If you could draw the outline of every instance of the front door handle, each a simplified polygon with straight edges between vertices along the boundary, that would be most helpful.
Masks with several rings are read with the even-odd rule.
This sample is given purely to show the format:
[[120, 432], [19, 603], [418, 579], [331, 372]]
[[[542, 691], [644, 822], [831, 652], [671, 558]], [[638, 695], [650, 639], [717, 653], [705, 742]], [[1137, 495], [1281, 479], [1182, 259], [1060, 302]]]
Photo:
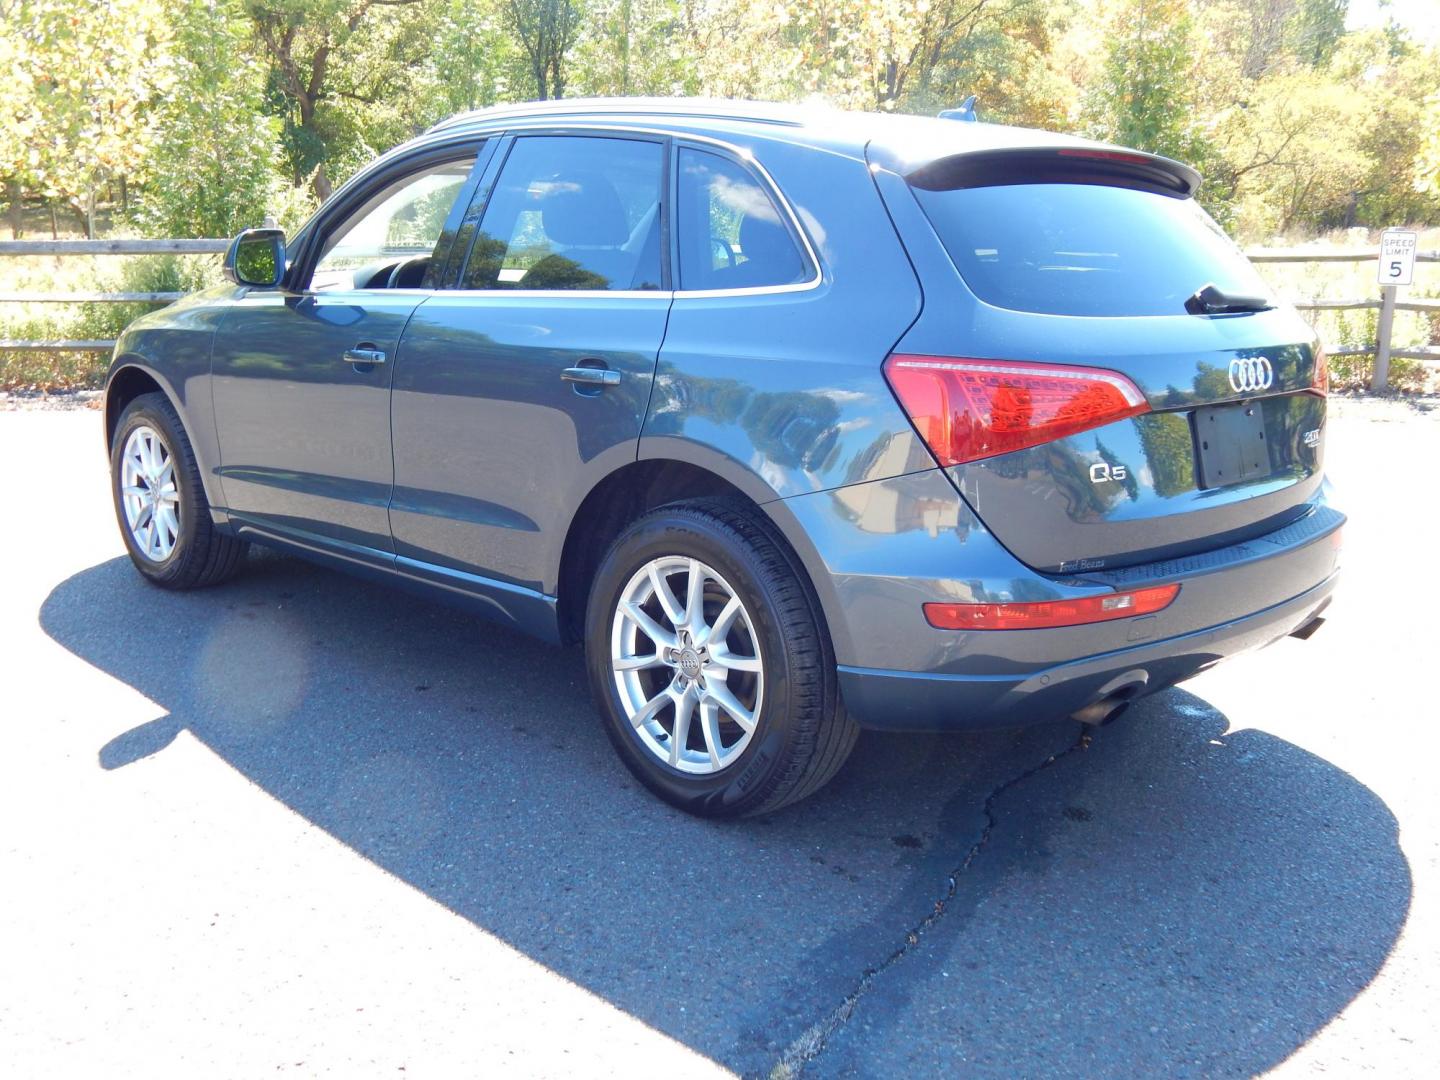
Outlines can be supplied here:
[[383, 364], [386, 360], [386, 353], [367, 343], [363, 343], [343, 352], [343, 358], [346, 362], [357, 365], [372, 365]]
[[560, 377], [565, 381], [590, 386], [602, 387], [617, 386], [621, 381], [621, 372], [605, 368], [583, 366], [563, 369]]

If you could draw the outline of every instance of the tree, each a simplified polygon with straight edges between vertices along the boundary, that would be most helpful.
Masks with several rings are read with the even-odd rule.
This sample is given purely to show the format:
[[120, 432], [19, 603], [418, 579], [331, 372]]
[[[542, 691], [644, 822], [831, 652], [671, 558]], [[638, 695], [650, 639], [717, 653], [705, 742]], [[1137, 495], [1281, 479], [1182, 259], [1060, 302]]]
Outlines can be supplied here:
[[146, 184], [137, 218], [153, 236], [229, 236], [246, 226], [260, 224], [270, 207], [276, 179], [278, 123], [262, 111], [263, 68], [248, 54], [250, 32], [239, 0], [176, 0], [173, 7], [175, 84], [157, 106], [158, 137], [146, 165]]
[[1126, 0], [1114, 9], [1109, 25], [1109, 43], [1097, 83], [1091, 88], [1086, 109], [1093, 133], [1117, 143], [1191, 162], [1205, 156], [1204, 140], [1196, 119], [1198, 103], [1191, 97], [1195, 64], [1188, 4], [1183, 0]]
[[511, 24], [529, 61], [538, 99], [563, 98], [566, 82], [565, 60], [578, 37], [583, 10], [578, 0], [507, 0]]
[[12, 169], [17, 156], [21, 181], [47, 198], [61, 198], [73, 209], [89, 235], [93, 235], [97, 195], [102, 184], [134, 174], [143, 164], [155, 134], [151, 104], [169, 85], [168, 49], [171, 30], [160, 0], [111, 0], [78, 17], [72, 5], [56, 0], [18, 0], [7, 22], [7, 48], [17, 65], [9, 78], [30, 88], [22, 103], [28, 117], [5, 137], [23, 136], [23, 152], [9, 151]]
[[520, 96], [531, 75], [520, 48], [510, 32], [507, 0], [442, 0], [432, 8], [433, 16], [426, 28], [430, 43], [429, 54], [413, 72], [407, 87], [394, 98], [410, 121], [421, 129], [459, 112], [490, 106]]
[[588, 0], [582, 33], [576, 46], [569, 80], [587, 94], [606, 96], [662, 96], [692, 92], [695, 88], [693, 55], [687, 45], [685, 15], [688, 6], [677, 0]]
[[[308, 174], [318, 199], [328, 198], [333, 186], [327, 167], [336, 159], [337, 151], [357, 143], [355, 127], [343, 114], [327, 117], [327, 106], [333, 103], [335, 71], [365, 74], [363, 66], [343, 62], [364, 40], [363, 32], [376, 22], [375, 12], [418, 6], [422, 0], [246, 0], [245, 7], [254, 27], [256, 41], [272, 70], [275, 93], [281, 102], [292, 171], [297, 185]], [[370, 105], [379, 99], [374, 94], [360, 95]]]
[[[33, 81], [22, 76], [0, 80], [0, 118], [7, 118], [4, 136], [0, 138], [0, 178], [4, 179], [12, 235], [18, 239], [23, 231], [23, 180], [29, 179], [34, 163], [31, 158], [36, 116]], [[0, 5], [5, 17], [0, 20], [0, 69], [22, 75], [31, 68], [26, 52], [26, 42], [12, 28], [11, 13]]]

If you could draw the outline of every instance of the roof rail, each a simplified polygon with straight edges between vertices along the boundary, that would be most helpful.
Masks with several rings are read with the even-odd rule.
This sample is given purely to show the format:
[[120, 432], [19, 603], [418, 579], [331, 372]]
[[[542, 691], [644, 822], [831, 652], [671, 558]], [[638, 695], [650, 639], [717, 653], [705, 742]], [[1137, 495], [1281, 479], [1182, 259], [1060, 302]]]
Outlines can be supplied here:
[[770, 102], [697, 98], [577, 98], [493, 106], [461, 113], [440, 121], [427, 130], [427, 134], [495, 120], [530, 117], [553, 117], [607, 114], [621, 115], [636, 114], [679, 116], [793, 126], [802, 126], [804, 107]]

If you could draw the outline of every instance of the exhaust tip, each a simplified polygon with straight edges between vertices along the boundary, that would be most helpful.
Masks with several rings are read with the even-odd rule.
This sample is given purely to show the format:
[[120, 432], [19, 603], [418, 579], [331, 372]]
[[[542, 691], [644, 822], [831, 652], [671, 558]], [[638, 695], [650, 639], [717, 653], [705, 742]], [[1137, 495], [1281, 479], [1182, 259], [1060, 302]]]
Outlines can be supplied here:
[[1071, 719], [1092, 727], [1104, 726], [1118, 719], [1128, 708], [1132, 701], [1143, 693], [1148, 682], [1148, 677], [1140, 677], [1124, 682], [1117, 686], [1108, 686], [1096, 700], [1071, 714]]

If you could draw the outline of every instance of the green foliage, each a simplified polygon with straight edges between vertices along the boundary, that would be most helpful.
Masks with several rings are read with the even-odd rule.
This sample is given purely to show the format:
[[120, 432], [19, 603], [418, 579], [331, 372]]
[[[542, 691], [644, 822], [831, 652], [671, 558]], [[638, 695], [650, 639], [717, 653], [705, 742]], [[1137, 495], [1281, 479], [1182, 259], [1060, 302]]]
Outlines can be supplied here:
[[1345, 31], [1346, 0], [446, 0], [113, 0], [82, 7], [79, 0], [13, 0], [0, 27], [0, 61], [17, 75], [0, 86], [0, 180], [18, 181], [28, 198], [55, 198], [87, 221], [117, 180], [140, 196], [127, 221], [147, 232], [228, 234], [273, 212], [291, 226], [372, 156], [456, 112], [535, 96], [693, 94], [825, 101], [846, 107], [932, 114], [977, 92], [983, 120], [1076, 130], [1179, 158], [1201, 168], [1206, 207], [1248, 240], [1304, 228], [1440, 222], [1440, 50], [1414, 42], [1400, 29]]
[[1093, 133], [1110, 141], [1189, 162], [1201, 160], [1208, 152], [1193, 91], [1196, 81], [1196, 50], [1187, 0], [1128, 0], [1113, 10], [1106, 37], [1109, 42], [1099, 77], [1090, 90], [1085, 106]]
[[17, 0], [4, 23], [2, 54], [11, 61], [5, 105], [11, 119], [0, 143], [9, 143], [0, 164], [30, 190], [67, 202], [91, 232], [99, 187], [110, 178], [133, 175], [143, 166], [155, 135], [154, 101], [173, 84], [166, 61], [172, 28], [160, 0], [110, 0], [77, 14], [75, 5], [61, 0]]
[[262, 112], [261, 81], [264, 73], [249, 52], [249, 28], [238, 0], [174, 0], [174, 89], [160, 101], [156, 110], [158, 137], [146, 165], [147, 181], [135, 222], [151, 236], [229, 236], [263, 221], [277, 195], [277, 122]]

